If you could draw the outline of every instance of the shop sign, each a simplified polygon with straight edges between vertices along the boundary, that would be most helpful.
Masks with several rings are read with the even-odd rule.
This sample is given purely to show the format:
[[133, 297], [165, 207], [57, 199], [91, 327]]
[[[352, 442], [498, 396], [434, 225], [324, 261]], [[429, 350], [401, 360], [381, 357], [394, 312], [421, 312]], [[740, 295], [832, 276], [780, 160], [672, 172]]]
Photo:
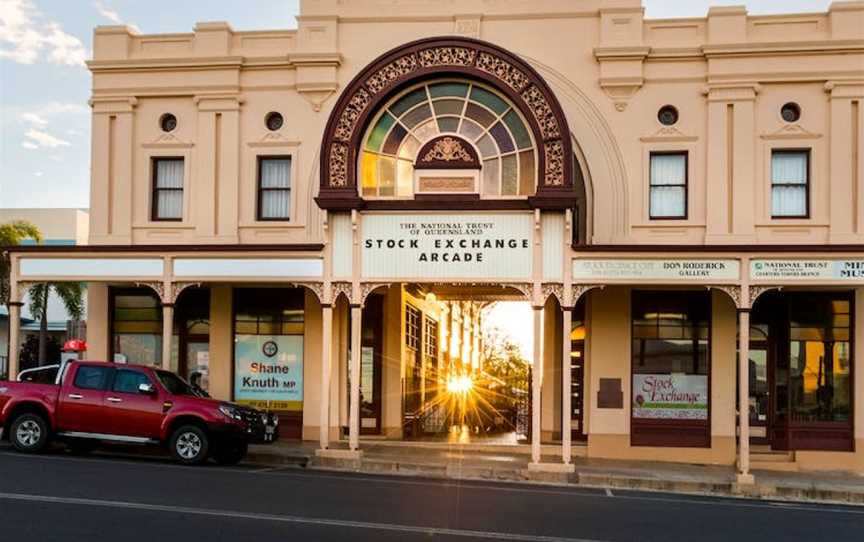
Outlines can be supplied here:
[[276, 410], [302, 410], [303, 392], [303, 335], [255, 335], [241, 334], [235, 336], [235, 371], [234, 394], [236, 402], [262, 408]]
[[775, 260], [751, 260], [751, 277], [755, 279], [768, 280], [772, 279], [785, 280], [832, 280], [864, 283], [864, 259], [854, 260]]
[[739, 280], [740, 266], [738, 260], [680, 259], [668, 260], [654, 259], [646, 260], [624, 259], [578, 259], [573, 262], [573, 279], [578, 280], [593, 279], [664, 280]]
[[487, 215], [482, 214], [468, 215], [418, 214], [406, 215], [364, 215], [362, 225], [362, 269], [364, 278], [445, 279], [463, 278], [480, 279], [530, 279], [532, 270], [533, 215], [525, 213], [513, 214]]
[[677, 374], [633, 374], [633, 418], [652, 419], [708, 420], [708, 388], [706, 375], [688, 375], [676, 373]]

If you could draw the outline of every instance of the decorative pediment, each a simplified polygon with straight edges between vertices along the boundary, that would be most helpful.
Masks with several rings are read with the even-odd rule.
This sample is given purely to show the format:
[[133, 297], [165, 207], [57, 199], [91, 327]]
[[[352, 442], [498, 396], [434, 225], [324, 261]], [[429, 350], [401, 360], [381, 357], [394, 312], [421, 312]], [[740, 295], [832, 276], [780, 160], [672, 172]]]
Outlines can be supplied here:
[[762, 134], [759, 137], [764, 140], [791, 140], [814, 139], [818, 139], [822, 137], [822, 134], [811, 132], [807, 130], [798, 123], [791, 124], [785, 124], [773, 132]]
[[687, 135], [674, 126], [663, 126], [653, 134], [649, 136], [644, 136], [640, 138], [640, 141], [648, 143], [663, 142], [694, 142], [698, 140], [698, 136], [691, 136]]
[[246, 143], [250, 147], [274, 147], [297, 146], [301, 143], [298, 138], [294, 137], [290, 134], [286, 134], [281, 130], [276, 131], [265, 131], [257, 140]]
[[163, 133], [152, 142], [142, 144], [143, 148], [155, 149], [178, 148], [192, 148], [195, 143], [184, 141], [182, 140], [172, 133]]

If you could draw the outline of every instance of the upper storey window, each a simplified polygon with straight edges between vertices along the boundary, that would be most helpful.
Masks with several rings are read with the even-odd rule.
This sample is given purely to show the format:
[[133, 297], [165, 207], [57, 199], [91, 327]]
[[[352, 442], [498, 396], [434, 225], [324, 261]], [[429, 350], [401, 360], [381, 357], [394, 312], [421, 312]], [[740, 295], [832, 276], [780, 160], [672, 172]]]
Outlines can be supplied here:
[[363, 197], [412, 198], [422, 186], [416, 166], [419, 151], [434, 139], [456, 141], [472, 146], [471, 154], [478, 154], [480, 165], [476, 191], [485, 197], [520, 197], [534, 194], [536, 186], [536, 144], [522, 116], [506, 97], [486, 86], [472, 82], [447, 80], [425, 83], [407, 90], [389, 102], [374, 118], [363, 139], [363, 149], [358, 165], [360, 190]]
[[806, 218], [809, 214], [809, 150], [775, 150], [772, 154], [771, 174], [772, 178], [772, 217], [777, 218]]
[[184, 158], [158, 158], [153, 160], [152, 220], [170, 220], [177, 221], [182, 220], [183, 216], [184, 162]]

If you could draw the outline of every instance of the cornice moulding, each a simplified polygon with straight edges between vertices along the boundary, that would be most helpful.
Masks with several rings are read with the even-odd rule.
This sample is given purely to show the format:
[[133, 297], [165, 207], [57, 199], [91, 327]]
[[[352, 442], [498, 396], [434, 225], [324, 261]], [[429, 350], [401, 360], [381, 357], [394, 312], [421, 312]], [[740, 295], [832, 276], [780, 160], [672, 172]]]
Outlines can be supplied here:
[[753, 42], [722, 44], [702, 45], [701, 49], [706, 57], [776, 55], [804, 53], [809, 54], [819, 54], [853, 52], [864, 52], [864, 40], [820, 40], [818, 41], [779, 42], [771, 42], [757, 43]]
[[599, 60], [643, 60], [650, 54], [651, 48], [647, 46], [602, 46], [594, 48], [594, 55]]

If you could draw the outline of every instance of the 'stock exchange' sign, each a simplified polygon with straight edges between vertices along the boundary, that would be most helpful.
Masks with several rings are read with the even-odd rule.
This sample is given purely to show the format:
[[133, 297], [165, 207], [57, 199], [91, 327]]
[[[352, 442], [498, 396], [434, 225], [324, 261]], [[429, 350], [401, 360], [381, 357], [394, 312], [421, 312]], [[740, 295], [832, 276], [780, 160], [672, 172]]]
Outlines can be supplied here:
[[362, 224], [362, 269], [364, 278], [420, 278], [527, 279], [531, 277], [533, 226], [533, 216], [527, 213], [491, 215], [365, 215]]

